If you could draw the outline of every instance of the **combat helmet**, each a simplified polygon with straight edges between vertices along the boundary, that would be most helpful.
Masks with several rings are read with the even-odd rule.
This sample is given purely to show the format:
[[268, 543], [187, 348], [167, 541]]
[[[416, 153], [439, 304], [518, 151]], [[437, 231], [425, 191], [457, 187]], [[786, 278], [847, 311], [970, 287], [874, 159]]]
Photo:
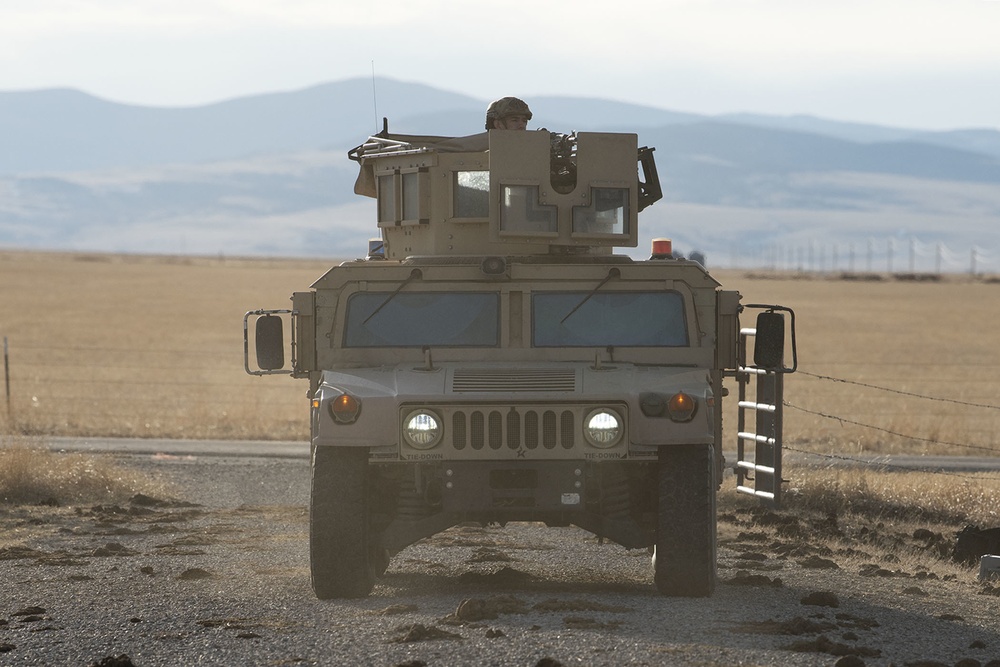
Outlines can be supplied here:
[[491, 103], [488, 108], [486, 114], [486, 130], [491, 129], [493, 120], [513, 115], [524, 115], [529, 121], [533, 116], [527, 104], [519, 98], [513, 97], [503, 97]]

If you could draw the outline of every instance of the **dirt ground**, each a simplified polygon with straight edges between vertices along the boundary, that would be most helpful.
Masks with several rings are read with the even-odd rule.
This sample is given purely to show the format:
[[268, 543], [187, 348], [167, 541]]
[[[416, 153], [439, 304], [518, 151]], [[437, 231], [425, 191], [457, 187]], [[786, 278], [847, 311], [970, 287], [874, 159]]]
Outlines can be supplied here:
[[309, 589], [305, 492], [308, 468], [302, 461], [262, 465], [190, 461], [157, 468], [174, 483], [172, 497], [136, 496], [126, 503], [67, 507], [44, 505], [0, 509], [0, 664], [93, 664], [127, 655], [130, 664], [460, 664], [605, 664], [1000, 665], [1000, 582], [979, 582], [976, 569], [949, 561], [957, 526], [899, 526], [764, 510], [725, 496], [719, 527], [719, 587], [712, 599], [665, 599], [654, 594], [648, 554], [600, 542], [581, 530], [524, 524], [501, 527], [460, 526], [397, 553], [371, 597], [358, 601], [317, 602]]

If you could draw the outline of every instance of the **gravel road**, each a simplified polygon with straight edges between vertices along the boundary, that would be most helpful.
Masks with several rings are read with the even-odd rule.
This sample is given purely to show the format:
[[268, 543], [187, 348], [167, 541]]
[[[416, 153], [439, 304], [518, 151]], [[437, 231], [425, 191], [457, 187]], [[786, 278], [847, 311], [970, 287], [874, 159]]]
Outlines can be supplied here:
[[[720, 522], [720, 584], [711, 599], [668, 599], [653, 594], [648, 554], [599, 542], [584, 531], [519, 524], [501, 528], [463, 525], [398, 553], [369, 599], [318, 602], [309, 589], [307, 542], [308, 465], [302, 460], [168, 457], [142, 456], [121, 458], [172, 483], [170, 498], [137, 497], [119, 506], [0, 508], [0, 665], [410, 665], [942, 665], [1000, 665], [1000, 585], [977, 582], [975, 569], [960, 570], [931, 556], [941, 536], [895, 535], [889, 527], [851, 527], [760, 511], [736, 502]], [[926, 563], [918, 567], [893, 562], [893, 545], [921, 546], [928, 547]], [[819, 546], [818, 536], [836, 533], [867, 536], [857, 547], [832, 550]]]

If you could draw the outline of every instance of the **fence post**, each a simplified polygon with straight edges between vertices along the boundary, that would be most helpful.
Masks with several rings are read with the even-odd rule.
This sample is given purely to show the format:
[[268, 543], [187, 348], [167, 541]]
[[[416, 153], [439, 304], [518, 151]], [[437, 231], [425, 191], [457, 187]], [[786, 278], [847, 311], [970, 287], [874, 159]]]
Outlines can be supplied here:
[[9, 372], [8, 349], [8, 338], [4, 335], [3, 344], [4, 370], [5, 382], [5, 390], [8, 424], [11, 419], [11, 410], [10, 387]]

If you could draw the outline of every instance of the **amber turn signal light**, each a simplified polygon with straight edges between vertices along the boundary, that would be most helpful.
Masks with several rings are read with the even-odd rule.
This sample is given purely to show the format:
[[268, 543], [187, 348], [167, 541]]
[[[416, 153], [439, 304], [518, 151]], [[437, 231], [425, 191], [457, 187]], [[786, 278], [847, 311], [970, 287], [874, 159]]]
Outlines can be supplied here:
[[346, 424], [353, 423], [358, 417], [360, 410], [360, 403], [353, 397], [347, 394], [341, 394], [332, 400], [329, 405], [330, 412], [333, 418], [339, 423]]
[[682, 392], [680, 392], [670, 397], [667, 403], [667, 410], [671, 419], [678, 422], [683, 422], [690, 421], [694, 416], [697, 406], [696, 400], [691, 396]]

